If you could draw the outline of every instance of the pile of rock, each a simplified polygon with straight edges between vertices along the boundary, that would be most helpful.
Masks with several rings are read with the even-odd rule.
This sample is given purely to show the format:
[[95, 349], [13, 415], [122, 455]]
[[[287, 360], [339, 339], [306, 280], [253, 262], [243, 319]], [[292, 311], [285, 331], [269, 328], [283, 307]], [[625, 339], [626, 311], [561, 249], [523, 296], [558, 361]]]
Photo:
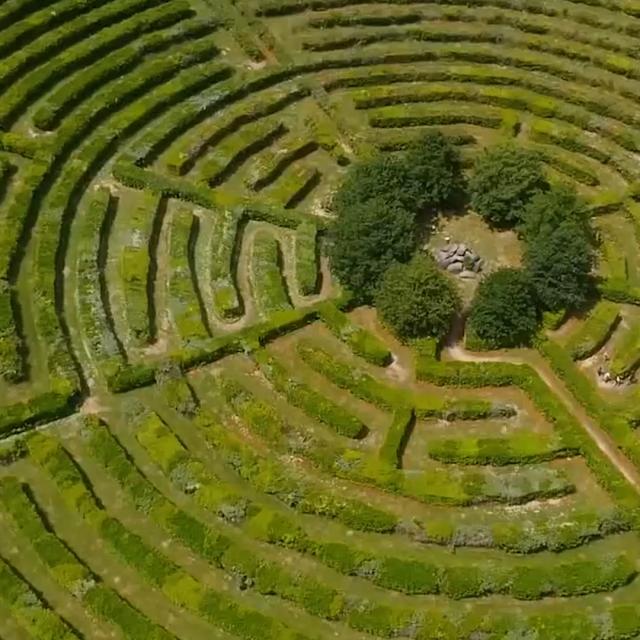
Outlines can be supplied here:
[[472, 278], [482, 271], [484, 262], [482, 258], [471, 249], [464, 244], [450, 244], [435, 251], [435, 257], [439, 266], [452, 274], [456, 274], [464, 278]]

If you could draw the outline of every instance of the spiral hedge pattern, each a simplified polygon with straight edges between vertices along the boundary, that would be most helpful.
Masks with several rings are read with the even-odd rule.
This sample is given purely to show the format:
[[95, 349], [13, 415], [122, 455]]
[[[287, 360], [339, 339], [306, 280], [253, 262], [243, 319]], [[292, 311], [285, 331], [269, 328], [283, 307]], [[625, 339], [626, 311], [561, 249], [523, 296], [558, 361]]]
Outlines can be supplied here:
[[[147, 639], [294, 640], [390, 638], [491, 640], [620, 640], [640, 637], [640, 453], [637, 385], [602, 386], [595, 370], [604, 357], [613, 374], [631, 378], [640, 364], [640, 109], [640, 3], [636, 0], [443, 0], [432, 2], [329, 0], [0, 0], [0, 608], [0, 640]], [[332, 217], [326, 204], [350, 163], [374, 151], [397, 152], [430, 127], [452, 137], [467, 163], [487, 145], [511, 139], [538, 152], [552, 181], [572, 183], [589, 202], [598, 234], [600, 298], [589, 312], [545, 333], [533, 349], [465, 362], [427, 341], [409, 349], [392, 338], [369, 308], [353, 310], [330, 274], [322, 239]]]

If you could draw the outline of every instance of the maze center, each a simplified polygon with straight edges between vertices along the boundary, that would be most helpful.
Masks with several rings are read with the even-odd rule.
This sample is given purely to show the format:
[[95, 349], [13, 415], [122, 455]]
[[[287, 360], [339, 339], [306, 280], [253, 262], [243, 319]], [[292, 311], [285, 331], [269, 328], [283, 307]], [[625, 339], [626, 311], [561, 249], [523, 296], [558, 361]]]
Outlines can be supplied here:
[[[408, 638], [419, 640], [619, 640], [640, 638], [640, 388], [635, 380], [640, 360], [640, 0], [445, 0], [419, 3], [346, 0], [0, 0], [0, 640], [302, 640]], [[331, 273], [326, 235], [334, 219], [330, 200], [351, 165], [376, 153], [399, 153], [423, 133], [437, 129], [453, 140], [467, 168], [489, 146], [509, 141], [539, 154], [549, 181], [571, 185], [586, 200], [598, 241], [597, 300], [583, 313], [551, 319], [530, 348], [474, 353], [460, 341], [400, 343], [370, 307], [355, 307]], [[441, 217], [425, 250], [463, 242], [492, 268], [520, 264], [522, 249], [515, 233], [490, 231], [475, 212]]]

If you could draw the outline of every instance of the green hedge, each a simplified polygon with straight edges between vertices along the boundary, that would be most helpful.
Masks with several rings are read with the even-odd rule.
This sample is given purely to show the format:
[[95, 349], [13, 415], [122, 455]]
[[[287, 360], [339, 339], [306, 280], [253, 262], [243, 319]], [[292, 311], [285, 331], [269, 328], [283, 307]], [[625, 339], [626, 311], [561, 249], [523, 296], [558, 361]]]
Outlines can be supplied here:
[[407, 443], [415, 418], [413, 411], [408, 409], [399, 409], [394, 414], [392, 422], [388, 430], [384, 441], [378, 453], [380, 461], [394, 468], [401, 466], [401, 461], [404, 449]]
[[169, 279], [168, 287], [169, 299], [168, 307], [182, 342], [200, 341], [210, 337], [205, 311], [202, 305], [195, 270], [194, 248], [199, 230], [198, 218], [189, 211], [184, 209], [178, 209], [172, 217], [170, 231]]
[[14, 478], [4, 478], [0, 484], [0, 500], [11, 516], [17, 528], [27, 541], [31, 544], [36, 555], [45, 565], [56, 582], [80, 600], [93, 614], [118, 627], [122, 637], [128, 640], [170, 640], [176, 637], [152, 622], [114, 591], [104, 585], [96, 575], [92, 573], [56, 535], [48, 529], [37, 506], [23, 486]]
[[339, 360], [323, 349], [315, 346], [306, 340], [301, 340], [297, 347], [299, 355], [309, 366], [323, 375], [339, 387], [346, 389], [356, 396], [381, 408], [393, 411], [400, 408], [414, 408], [418, 418], [437, 417], [449, 420], [458, 419], [479, 419], [485, 417], [513, 415], [512, 408], [480, 400], [449, 400], [440, 396], [428, 395], [385, 384], [363, 370]]
[[267, 231], [257, 231], [254, 235], [250, 261], [250, 280], [256, 307], [261, 317], [270, 317], [273, 313], [290, 309], [291, 303], [284, 277], [280, 242]]
[[0, 599], [10, 611], [13, 617], [28, 633], [33, 640], [73, 640], [79, 637], [62, 618], [52, 611], [35, 590], [17, 574], [7, 562], [0, 557]]
[[499, 466], [515, 464], [528, 464], [544, 462], [557, 458], [579, 455], [579, 448], [566, 446], [556, 438], [534, 433], [521, 433], [502, 438], [476, 437], [438, 439], [429, 443], [427, 448], [430, 457], [441, 462], [452, 464], [481, 465], [490, 465]]
[[[33, 118], [34, 124], [41, 129], [51, 129], [58, 124], [62, 115], [108, 81], [120, 75], [142, 60], [145, 52], [152, 52], [158, 49], [158, 36], [148, 32], [169, 26], [187, 17], [191, 13], [187, 3], [176, 1], [154, 8], [152, 2], [121, 0], [108, 3], [101, 12], [105, 16], [98, 22], [102, 28], [99, 40], [88, 38], [65, 51], [65, 55], [51, 55], [42, 65], [13, 84], [5, 94], [6, 99], [0, 110], [0, 121], [5, 127], [14, 121], [27, 106], [47, 90], [52, 76], [61, 78], [72, 76], [71, 81], [65, 83], [65, 91], [57, 90], [50, 94], [36, 111]], [[137, 56], [132, 41], [138, 39], [140, 50]], [[90, 64], [90, 71], [85, 71]], [[151, 45], [155, 40], [155, 47]]]
[[[504, 363], [484, 363], [440, 362], [427, 355], [420, 355], [417, 364], [417, 377], [439, 385], [467, 387], [517, 386], [527, 393], [536, 405], [553, 425], [566, 446], [578, 446], [596, 479], [615, 499], [632, 521], [636, 524], [639, 513], [640, 501], [636, 493], [619, 472], [602, 454], [595, 443], [585, 434], [583, 429], [556, 396], [529, 366]], [[617, 418], [611, 415], [600, 415], [598, 408], [599, 404], [592, 392], [590, 384], [582, 374], [577, 371], [569, 354], [549, 340], [540, 340], [536, 346], [550, 362], [554, 369], [589, 412], [598, 419], [603, 418], [602, 425], [620, 442], [624, 442], [623, 448], [634, 461], [640, 461], [640, 452], [634, 442], [633, 432], [623, 418]]]
[[599, 302], [589, 314], [584, 322], [576, 332], [572, 334], [565, 348], [569, 351], [574, 360], [582, 360], [589, 357], [598, 351], [608, 340], [620, 321], [620, 313], [618, 305], [606, 300]]
[[384, 367], [392, 362], [392, 354], [380, 339], [371, 332], [353, 323], [347, 315], [337, 308], [333, 301], [322, 302], [319, 308], [321, 319], [338, 338], [349, 346], [352, 351], [372, 364]]
[[75, 389], [70, 389], [65, 383], [61, 383], [61, 391], [51, 391], [38, 395], [27, 401], [0, 407], [0, 438], [29, 428], [35, 425], [46, 423], [68, 416], [77, 410], [80, 401], [79, 392]]
[[107, 258], [105, 246], [107, 239], [104, 235], [112, 222], [116, 203], [108, 189], [102, 188], [95, 192], [87, 207], [81, 213], [78, 227], [77, 244], [77, 291], [79, 319], [91, 349], [91, 355], [97, 362], [99, 369], [107, 379], [116, 374], [125, 364], [125, 358], [115, 333], [115, 329], [108, 314], [110, 310], [106, 287], [105, 263]]
[[319, 274], [318, 253], [317, 249], [318, 237], [318, 231], [316, 226], [309, 222], [303, 222], [297, 227], [295, 238], [296, 278], [300, 293], [305, 296], [317, 294], [320, 280]]
[[215, 244], [212, 251], [211, 275], [213, 294], [214, 310], [224, 319], [238, 317], [242, 311], [242, 305], [233, 275], [236, 265], [237, 238], [241, 217], [238, 212], [227, 209], [217, 214], [215, 221]]
[[361, 421], [346, 409], [328, 399], [322, 394], [315, 391], [305, 384], [293, 378], [282, 365], [264, 350], [257, 350], [253, 354], [262, 372], [278, 391], [284, 394], [290, 403], [300, 408], [313, 418], [324, 423], [341, 435], [351, 438], [360, 438], [366, 433], [367, 429]]

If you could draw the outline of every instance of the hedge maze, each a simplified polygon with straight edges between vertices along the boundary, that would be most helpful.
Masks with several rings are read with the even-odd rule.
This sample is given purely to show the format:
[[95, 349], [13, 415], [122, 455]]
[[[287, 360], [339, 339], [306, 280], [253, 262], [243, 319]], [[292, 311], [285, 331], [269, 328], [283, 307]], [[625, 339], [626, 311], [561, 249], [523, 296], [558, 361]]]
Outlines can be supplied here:
[[[427, 2], [331, 0], [0, 0], [0, 636], [1, 640], [148, 639], [291, 640], [406, 638], [421, 640], [622, 640], [640, 637], [640, 391], [635, 376], [640, 366], [640, 70], [640, 3], [635, 0], [480, 0]], [[418, 133], [435, 128], [450, 136], [468, 164], [487, 145], [513, 139], [539, 154], [552, 181], [573, 184], [588, 201], [599, 243], [599, 301], [541, 334], [531, 349], [466, 357], [426, 339], [409, 347], [394, 340], [370, 308], [355, 308], [331, 274], [325, 248], [331, 217], [330, 197], [352, 162], [376, 151], [402, 151]]]

